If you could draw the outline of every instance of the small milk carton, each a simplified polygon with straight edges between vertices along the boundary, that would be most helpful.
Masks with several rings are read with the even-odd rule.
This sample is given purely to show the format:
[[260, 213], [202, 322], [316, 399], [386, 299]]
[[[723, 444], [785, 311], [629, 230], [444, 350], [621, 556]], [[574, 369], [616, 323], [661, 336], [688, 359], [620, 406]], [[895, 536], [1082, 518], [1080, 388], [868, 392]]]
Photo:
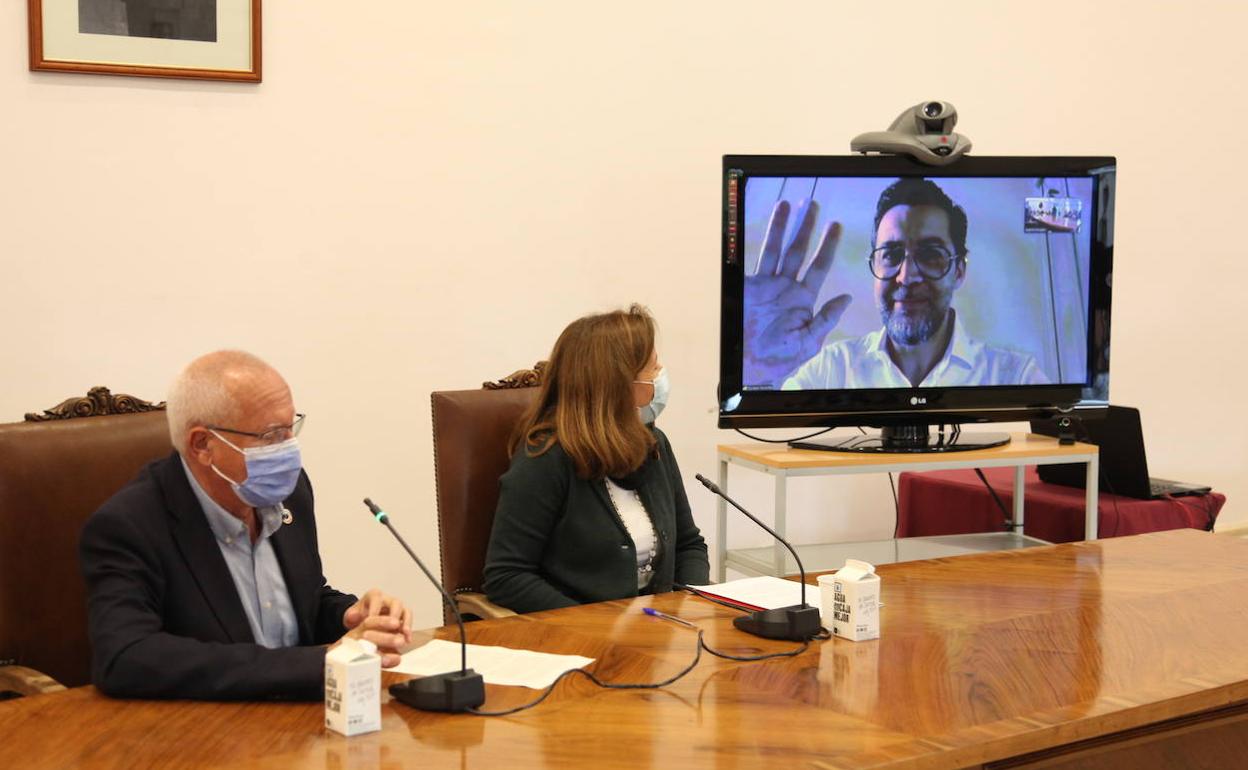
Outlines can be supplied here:
[[325, 727], [347, 736], [376, 731], [381, 727], [380, 711], [381, 659], [374, 644], [366, 640], [347, 638], [325, 655]]
[[854, 641], [868, 640], [878, 638], [880, 634], [880, 580], [873, 565], [857, 560], [847, 559], [844, 567], [832, 575], [821, 576], [820, 580], [822, 597], [823, 623], [830, 627], [834, 635]]

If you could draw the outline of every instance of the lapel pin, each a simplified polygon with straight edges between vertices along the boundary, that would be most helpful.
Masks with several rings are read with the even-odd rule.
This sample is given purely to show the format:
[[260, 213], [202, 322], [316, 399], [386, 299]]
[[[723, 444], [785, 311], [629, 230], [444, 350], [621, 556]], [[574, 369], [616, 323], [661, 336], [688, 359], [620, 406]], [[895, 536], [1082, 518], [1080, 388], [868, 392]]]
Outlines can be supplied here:
[[293, 522], [293, 515], [290, 510], [283, 506], [282, 511], [282, 523], [287, 526]]

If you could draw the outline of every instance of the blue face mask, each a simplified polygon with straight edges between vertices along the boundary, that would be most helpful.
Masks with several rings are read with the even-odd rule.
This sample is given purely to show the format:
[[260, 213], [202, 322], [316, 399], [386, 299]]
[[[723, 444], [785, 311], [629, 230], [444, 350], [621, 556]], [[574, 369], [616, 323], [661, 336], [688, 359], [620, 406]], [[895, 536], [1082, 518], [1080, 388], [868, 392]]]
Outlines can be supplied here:
[[651, 403], [639, 408], [642, 421], [647, 424], [655, 422], [666, 405], [670, 391], [670, 385], [666, 369], [662, 368], [653, 380], [647, 381], [639, 380], [635, 382], [646, 384], [652, 384], [654, 391]]
[[241, 448], [233, 444], [213, 430], [215, 436], [244, 456], [247, 478], [241, 484], [232, 480], [213, 465], [212, 470], [229, 483], [240, 500], [250, 506], [257, 508], [275, 506], [287, 499], [294, 490], [301, 470], [301, 456], [297, 440], [294, 436], [285, 441], [271, 445]]

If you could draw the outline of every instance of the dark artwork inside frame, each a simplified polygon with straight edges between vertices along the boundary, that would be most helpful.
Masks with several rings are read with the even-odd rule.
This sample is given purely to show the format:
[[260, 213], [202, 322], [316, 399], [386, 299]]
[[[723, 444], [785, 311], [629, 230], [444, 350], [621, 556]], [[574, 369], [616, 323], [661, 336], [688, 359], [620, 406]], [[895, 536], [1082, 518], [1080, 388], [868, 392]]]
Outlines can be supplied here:
[[217, 42], [217, 0], [78, 0], [79, 12], [79, 33]]

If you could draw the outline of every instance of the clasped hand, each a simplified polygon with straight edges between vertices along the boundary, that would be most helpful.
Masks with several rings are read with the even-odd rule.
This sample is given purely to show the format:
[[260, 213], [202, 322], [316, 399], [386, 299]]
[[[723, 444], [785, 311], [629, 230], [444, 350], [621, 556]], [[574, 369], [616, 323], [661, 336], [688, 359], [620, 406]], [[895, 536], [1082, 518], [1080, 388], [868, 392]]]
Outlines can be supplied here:
[[816, 310], [815, 304], [832, 265], [841, 230], [840, 223], [830, 222], [823, 229], [813, 258], [804, 275], [799, 274], [806, 257], [819, 209], [815, 200], [806, 201], [799, 210], [797, 229], [786, 249], [783, 242], [790, 213], [790, 203], [780, 200], [774, 207], [755, 273], [745, 278], [743, 384], [780, 386], [784, 378], [821, 349], [825, 337], [836, 325], [852, 300], [849, 294], [834, 296]]
[[370, 590], [343, 613], [343, 626], [349, 630], [345, 636], [369, 641], [376, 645], [382, 658], [381, 665], [387, 668], [398, 665], [403, 648], [411, 643], [410, 614], [401, 601], [374, 588]]

